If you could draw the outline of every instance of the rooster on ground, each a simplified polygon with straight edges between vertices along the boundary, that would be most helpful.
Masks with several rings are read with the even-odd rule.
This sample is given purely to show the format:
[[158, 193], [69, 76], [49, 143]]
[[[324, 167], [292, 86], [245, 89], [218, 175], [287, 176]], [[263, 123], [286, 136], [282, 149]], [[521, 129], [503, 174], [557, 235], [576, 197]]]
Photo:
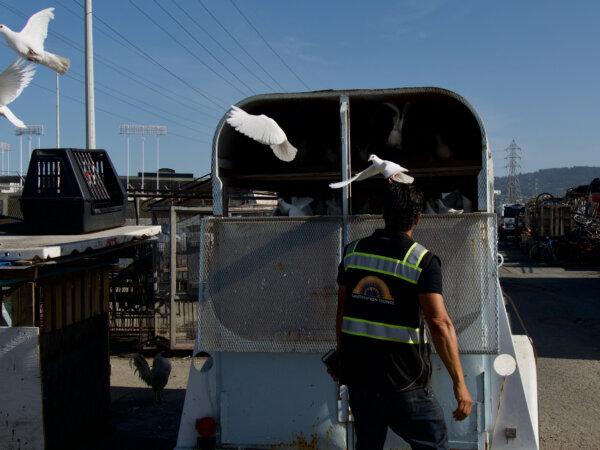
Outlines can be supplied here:
[[134, 372], [138, 374], [141, 379], [149, 386], [153, 389], [155, 396], [155, 401], [160, 402], [162, 401], [161, 394], [168, 381], [171, 370], [171, 363], [168, 358], [164, 357], [162, 351], [154, 357], [152, 368], [151, 369], [145, 358], [139, 353], [133, 356], [130, 361], [130, 366], [135, 366]]

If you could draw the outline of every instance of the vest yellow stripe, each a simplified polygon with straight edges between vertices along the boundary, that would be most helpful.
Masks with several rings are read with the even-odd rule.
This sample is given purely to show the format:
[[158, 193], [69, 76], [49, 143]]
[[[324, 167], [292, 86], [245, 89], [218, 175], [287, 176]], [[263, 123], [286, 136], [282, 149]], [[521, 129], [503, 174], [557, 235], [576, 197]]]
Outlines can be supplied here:
[[398, 325], [395, 325], [382, 322], [372, 321], [367, 320], [353, 317], [349, 316], [343, 316], [343, 320], [344, 319], [354, 322], [368, 323], [371, 324], [383, 326], [387, 327], [392, 328], [404, 329], [414, 331], [418, 333], [420, 330], [420, 328], [416, 328]]
[[350, 264], [345, 267], [347, 269], [353, 268], [356, 269], [369, 271], [383, 274], [398, 278], [408, 282], [412, 284], [417, 284], [417, 281], [401, 275], [396, 273], [383, 270], [374, 268], [368, 266], [364, 266], [358, 265]]
[[342, 332], [346, 334], [381, 340], [417, 345], [420, 343], [420, 333], [418, 328], [407, 327], [371, 321], [344, 316], [342, 324]]
[[406, 262], [405, 261], [385, 256], [375, 254], [371, 254], [363, 252], [357, 252], [353, 251], [345, 255], [345, 257], [355, 255], [371, 257], [400, 264], [410, 267], [416, 270], [421, 271], [421, 270], [417, 265]]
[[407, 260], [413, 250], [417, 245], [417, 242], [414, 242], [408, 250], [405, 255], [404, 260], [403, 258], [403, 263], [407, 263]]

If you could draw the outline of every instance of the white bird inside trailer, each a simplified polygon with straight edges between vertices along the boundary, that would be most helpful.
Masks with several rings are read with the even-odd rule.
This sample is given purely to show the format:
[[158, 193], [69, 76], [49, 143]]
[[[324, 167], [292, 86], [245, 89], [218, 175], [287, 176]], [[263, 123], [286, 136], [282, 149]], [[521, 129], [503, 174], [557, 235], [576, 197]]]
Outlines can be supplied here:
[[[403, 153], [392, 149], [380, 156], [408, 168], [431, 202], [456, 189], [472, 203], [473, 214], [424, 214], [414, 237], [442, 259], [445, 301], [457, 331], [466, 381], [476, 403], [470, 416], [460, 423], [450, 417], [455, 405], [451, 382], [438, 355], [432, 354], [432, 389], [445, 411], [451, 449], [539, 449], [536, 368], [532, 344], [528, 337], [512, 334], [498, 279], [496, 221], [493, 211], [493, 165], [483, 127], [474, 109], [458, 94], [439, 88], [408, 88], [404, 89], [340, 91], [256, 96], [239, 104], [251, 114], [267, 114], [275, 120], [299, 125], [286, 127], [286, 134], [296, 142], [307, 142], [298, 148], [298, 165], [281, 165], [246, 149], [238, 134], [222, 121], [216, 131], [213, 152], [213, 187], [214, 217], [203, 219], [201, 232], [198, 330], [176, 449], [194, 449], [198, 440], [215, 431], [216, 448], [281, 448], [354, 449], [353, 426], [346, 388], [331, 381], [320, 357], [335, 345], [336, 271], [345, 244], [382, 226], [373, 189], [382, 181], [375, 177], [344, 187], [338, 199], [346, 215], [335, 217], [282, 217], [240, 218], [228, 217], [228, 190], [241, 187], [278, 191], [281, 195], [313, 198], [318, 201], [330, 199], [329, 183], [349, 179], [364, 167], [356, 153], [367, 145], [376, 153], [384, 152], [389, 134], [388, 121], [375, 119], [389, 117], [387, 104], [411, 103], [411, 119], [402, 127]], [[385, 449], [408, 448], [399, 438], [389, 431]], [[436, 157], [440, 132], [450, 152], [449, 160]], [[325, 157], [326, 149], [337, 146], [341, 155], [335, 166]], [[366, 203], [371, 214], [354, 216], [349, 214]], [[208, 419], [215, 427], [200, 426]], [[305, 121], [293, 121], [294, 113]]]

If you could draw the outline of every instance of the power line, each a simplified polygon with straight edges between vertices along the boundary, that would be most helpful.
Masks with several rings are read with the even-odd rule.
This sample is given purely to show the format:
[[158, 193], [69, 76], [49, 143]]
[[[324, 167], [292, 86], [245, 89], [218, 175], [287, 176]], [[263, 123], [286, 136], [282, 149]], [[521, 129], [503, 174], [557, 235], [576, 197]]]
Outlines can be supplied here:
[[241, 79], [231, 70], [216, 56], [203, 44], [176, 18], [167, 10], [156, 0], [153, 2], [167, 15], [195, 42], [203, 49], [237, 80], [242, 84], [252, 93], [256, 93], [256, 91]]
[[129, 3], [133, 6], [143, 15], [151, 22], [167, 35], [196, 60], [238, 92], [245, 96], [247, 94], [226, 78], [214, 69], [208, 64], [200, 58], [199, 58], [197, 54], [192, 51], [155, 20], [132, 0], [129, 0]]
[[192, 22], [200, 29], [214, 42], [233, 59], [237, 62], [251, 75], [257, 80], [269, 89], [274, 90], [272, 86], [266, 82], [257, 74], [251, 69], [242, 61], [238, 58], [215, 38], [212, 35], [209, 31], [205, 28], [190, 14], [182, 7], [178, 4], [176, 0], [172, 0], [172, 3]]
[[[119, 114], [109, 110], [104, 109], [100, 107], [96, 106], [96, 110], [112, 116], [119, 119], [132, 122], [135, 122], [135, 119]], [[210, 143], [197, 138], [170, 132], [170, 135], [176, 136], [188, 140], [205, 144], [210, 145]], [[61, 92], [61, 98], [65, 98], [69, 100], [80, 104], [85, 105], [85, 102], [80, 99], [70, 96]], [[55, 95], [55, 91], [39, 84], [35, 82], [30, 82], [31, 85]]]
[[[118, 90], [104, 84], [96, 80], [96, 85], [103, 87], [106, 90], [111, 91], [117, 94], [138, 102], [143, 104], [151, 108], [159, 110], [168, 115], [172, 116], [181, 120], [184, 120], [194, 124], [208, 128], [212, 128], [212, 126], [202, 122], [198, 122], [186, 117], [176, 114], [164, 109], [151, 104], [141, 99], [137, 98]], [[83, 82], [83, 75], [72, 70], [68, 73], [73, 73], [80, 78], [78, 81]]]
[[[142, 111], [152, 115], [164, 121], [172, 123], [176, 125], [187, 129], [194, 132], [204, 133], [209, 134], [205, 131], [201, 131], [181, 123], [177, 122], [146, 108], [132, 103], [111, 93], [109, 90], [117, 91], [113, 89], [106, 89], [102, 84], [96, 83], [96, 89], [100, 92], [120, 102], [138, 109]], [[83, 84], [86, 82], [69, 74], [65, 74], [65, 76], [79, 82]], [[123, 93], [118, 94], [126, 97], [133, 98]], [[149, 105], [152, 108], [159, 109], [155, 106]], [[134, 101], [142, 102], [141, 100], [135, 99]]]
[[[121, 68], [108, 61], [96, 56], [97, 60], [104, 65], [124, 77], [138, 84], [140, 84], [150, 90], [178, 104], [207, 117], [213, 119], [218, 119], [219, 117], [212, 115], [193, 106], [190, 103], [206, 108], [208, 106], [192, 101], [191, 99], [187, 99], [187, 103], [176, 98], [180, 96], [179, 94], [135, 73], [128, 69], [121, 66]], [[160, 89], [164, 89], [163, 93]], [[210, 109], [212, 112], [213, 108]]]
[[[200, 95], [208, 101], [216, 106], [218, 109], [217, 111], [221, 113], [223, 109], [223, 106], [214, 100], [207, 94], [203, 92], [194, 86], [162, 64], [130, 40], [96, 14], [94, 14], [94, 18], [96, 19], [105, 26], [139, 52], [144, 55], [145, 59], [149, 60], [154, 64], [158, 66], [192, 90]], [[82, 6], [77, 0], [73, 0], [78, 4]], [[217, 100], [228, 103], [220, 99]]]
[[267, 46], [278, 58], [283, 64], [300, 82], [306, 89], [311, 90], [308, 86], [300, 77], [285, 61], [281, 56], [268, 42], [263, 36], [260, 32], [252, 23], [249, 19], [240, 9], [235, 3], [234, 0], [230, 0], [230, 2], [248, 24], [258, 35], [261, 39]]
[[[217, 108], [192, 101], [190, 98], [185, 98], [186, 102], [180, 101], [149, 86], [146, 84], [152, 84], [176, 97], [180, 96], [175, 92], [167, 89], [163, 86], [157, 84], [139, 75], [124, 67], [107, 60], [96, 54], [96, 58], [101, 64], [139, 84], [141, 84], [167, 98], [188, 108], [213, 119], [218, 118], [189, 105], [192, 102], [201, 107], [210, 109], [220, 114], [222, 113], [222, 107]], [[68, 46], [83, 54], [85, 50], [76, 43], [65, 36], [50, 29], [48, 33]], [[128, 50], [143, 58], [149, 60], [142, 53], [138, 53], [121, 42], [100, 29], [99, 31]], [[0, 1], [0, 5], [4, 6], [16, 16], [27, 19], [28, 17], [25, 13]], [[125, 71], [133, 75], [133, 77], [122, 73]], [[77, 14], [70, 10], [69, 11], [74, 15], [78, 17], [82, 20]], [[102, 19], [93, 14], [97, 19], [102, 21]], [[77, 0], [73, 1], [83, 7]]]
[[223, 30], [240, 48], [270, 79], [283, 91], [287, 90], [272, 76], [270, 72], [263, 67], [261, 63], [254, 58], [247, 50], [243, 44], [234, 36], [204, 4], [201, 0], [197, 0], [203, 8], [211, 17]]
[[[131, 79], [137, 83], [141, 83], [139, 80], [143, 80], [142, 84], [146, 87], [173, 101], [212, 118], [217, 118], [209, 115], [207, 113], [196, 108], [190, 107], [189, 104], [176, 100], [165, 94], [147, 85], [148, 84], [152, 84], [160, 89], [163, 89], [172, 95], [179, 96], [176, 92], [169, 90], [134, 72], [124, 67], [104, 59], [96, 52], [96, 59], [103, 65], [107, 66], [114, 71], [127, 78]], [[103, 29], [97, 26], [96, 30], [128, 51], [143, 59], [147, 60], [144, 55], [132, 48], [113, 36]], [[75, 12], [59, 0], [55, 2], [60, 5], [80, 20], [83, 21], [83, 17], [79, 14]], [[129, 72], [134, 77], [124, 74], [123, 71]], [[194, 102], [201, 107], [206, 107], [206, 105]], [[186, 102], [190, 102], [190, 98], [185, 98]], [[140, 79], [135, 81], [133, 77]], [[74, 2], [81, 6], [77, 1]], [[84, 51], [80, 49], [79, 51]]]

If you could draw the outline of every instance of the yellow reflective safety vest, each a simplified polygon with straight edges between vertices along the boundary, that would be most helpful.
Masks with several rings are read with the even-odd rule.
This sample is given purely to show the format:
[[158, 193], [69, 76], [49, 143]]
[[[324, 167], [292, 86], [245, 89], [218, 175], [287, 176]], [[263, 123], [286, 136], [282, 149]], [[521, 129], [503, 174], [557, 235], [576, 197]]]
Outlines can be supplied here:
[[426, 384], [430, 374], [429, 351], [425, 336], [423, 320], [418, 300], [418, 284], [422, 271], [421, 265], [425, 260], [429, 261], [431, 255], [425, 247], [401, 233], [391, 235], [384, 230], [377, 230], [372, 236], [355, 241], [346, 247], [340, 267], [341, 282], [346, 286], [346, 296], [343, 313], [341, 347], [342, 369], [350, 384], [369, 384], [374, 383], [399, 390], [421, 387]]

